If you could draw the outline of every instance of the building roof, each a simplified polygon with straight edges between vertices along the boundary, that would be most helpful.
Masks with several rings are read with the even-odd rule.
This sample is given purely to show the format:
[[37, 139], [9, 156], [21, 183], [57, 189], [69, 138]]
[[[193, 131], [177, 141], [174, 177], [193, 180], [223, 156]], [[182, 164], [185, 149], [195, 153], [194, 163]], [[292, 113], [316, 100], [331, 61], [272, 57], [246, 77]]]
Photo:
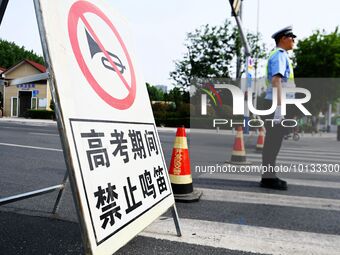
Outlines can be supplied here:
[[2, 67], [0, 67], [0, 73], [6, 71], [6, 69]]
[[46, 67], [40, 64], [30, 60], [25, 59], [24, 61], [28, 62], [30, 64], [40, 71], [41, 72], [43, 73], [46, 72]]
[[46, 67], [40, 64], [30, 60], [26, 59], [25, 59], [21, 61], [4, 71], [4, 74], [8, 73], [15, 69], [24, 63], [28, 63], [29, 64], [35, 68], [42, 73], [46, 72]]

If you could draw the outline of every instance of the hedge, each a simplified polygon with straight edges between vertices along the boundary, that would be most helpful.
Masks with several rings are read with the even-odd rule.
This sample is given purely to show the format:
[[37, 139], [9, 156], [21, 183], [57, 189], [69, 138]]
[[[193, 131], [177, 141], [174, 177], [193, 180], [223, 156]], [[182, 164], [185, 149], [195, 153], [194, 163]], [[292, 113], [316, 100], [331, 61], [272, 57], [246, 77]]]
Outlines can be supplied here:
[[25, 115], [25, 117], [35, 119], [51, 119], [55, 120], [55, 115], [54, 111], [46, 110], [28, 110]]
[[190, 118], [155, 118], [156, 126], [176, 127], [180, 127], [183, 126], [187, 128], [191, 127], [190, 126]]

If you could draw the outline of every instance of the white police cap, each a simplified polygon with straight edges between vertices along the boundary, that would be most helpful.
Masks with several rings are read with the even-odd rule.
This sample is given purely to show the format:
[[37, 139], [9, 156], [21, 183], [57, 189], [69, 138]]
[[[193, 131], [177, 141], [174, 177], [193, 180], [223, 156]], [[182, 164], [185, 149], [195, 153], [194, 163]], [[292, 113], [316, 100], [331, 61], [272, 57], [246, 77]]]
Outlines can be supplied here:
[[282, 36], [292, 36], [294, 39], [296, 36], [293, 32], [293, 27], [291, 26], [287, 26], [289, 27], [286, 27], [278, 31], [272, 35], [273, 40], [274, 39], [278, 38]]

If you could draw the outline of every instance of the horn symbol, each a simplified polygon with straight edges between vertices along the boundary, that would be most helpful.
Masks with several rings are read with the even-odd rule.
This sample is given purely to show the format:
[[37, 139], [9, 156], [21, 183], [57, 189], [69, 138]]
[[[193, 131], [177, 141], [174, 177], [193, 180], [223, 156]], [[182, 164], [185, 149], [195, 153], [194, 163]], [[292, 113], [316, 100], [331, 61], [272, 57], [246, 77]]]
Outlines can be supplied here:
[[[91, 36], [85, 28], [85, 30], [87, 39], [90, 51], [91, 57], [92, 59], [97, 53], [101, 53], [102, 51], [96, 42]], [[108, 54], [114, 59], [114, 63], [117, 67], [119, 70], [122, 75], [123, 73], [126, 68], [121, 61], [118, 56], [112, 53], [107, 51]], [[102, 63], [104, 67], [110, 70], [115, 71], [113, 67], [110, 64], [108, 59], [104, 56], [101, 59]]]

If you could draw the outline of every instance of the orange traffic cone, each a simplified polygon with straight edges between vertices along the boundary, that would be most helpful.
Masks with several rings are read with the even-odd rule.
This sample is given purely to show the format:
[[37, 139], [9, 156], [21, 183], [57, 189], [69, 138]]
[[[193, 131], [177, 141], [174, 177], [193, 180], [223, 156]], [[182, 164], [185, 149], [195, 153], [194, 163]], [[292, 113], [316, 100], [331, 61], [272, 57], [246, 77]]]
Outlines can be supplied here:
[[242, 165], [245, 164], [251, 164], [251, 162], [246, 161], [246, 154], [244, 146], [243, 134], [243, 130], [241, 126], [237, 126], [236, 131], [237, 131], [234, 143], [233, 148], [231, 159], [230, 161], [227, 161], [227, 163], [234, 164]]
[[198, 201], [203, 192], [194, 191], [192, 182], [192, 178], [191, 174], [189, 154], [186, 135], [185, 128], [180, 126], [177, 130], [169, 171], [170, 178], [175, 200], [181, 202], [193, 202]]
[[257, 140], [256, 149], [257, 152], [262, 152], [264, 144], [265, 134], [264, 136], [264, 131], [263, 127], [260, 127], [259, 130], [259, 135]]

